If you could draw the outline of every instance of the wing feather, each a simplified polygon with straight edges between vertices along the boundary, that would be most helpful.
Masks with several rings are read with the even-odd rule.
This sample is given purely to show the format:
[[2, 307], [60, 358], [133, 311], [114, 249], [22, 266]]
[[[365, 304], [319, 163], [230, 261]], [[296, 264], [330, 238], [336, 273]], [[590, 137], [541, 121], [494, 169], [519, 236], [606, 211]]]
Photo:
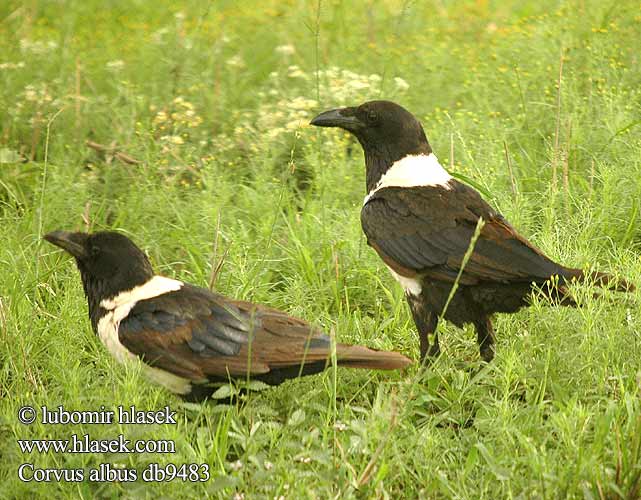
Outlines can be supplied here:
[[403, 276], [425, 275], [433, 279], [451, 282], [455, 280], [475, 230], [479, 216], [486, 221], [461, 277], [464, 284], [474, 284], [482, 282], [542, 281], [556, 274], [564, 275], [565, 269], [548, 258], [537, 248], [516, 232], [501, 215], [492, 209], [475, 190], [456, 181], [450, 181], [449, 188], [431, 186], [404, 188], [390, 187], [378, 190], [368, 201], [361, 211], [361, 223], [369, 243], [390, 267]]
[[138, 302], [119, 326], [119, 341], [129, 350], [142, 358], [148, 364], [197, 381], [212, 377], [255, 375], [264, 374], [275, 368], [300, 366], [302, 362], [325, 361], [329, 354], [329, 338], [317, 329], [304, 321], [267, 307], [241, 301], [235, 301], [194, 286], [186, 285], [179, 290]]

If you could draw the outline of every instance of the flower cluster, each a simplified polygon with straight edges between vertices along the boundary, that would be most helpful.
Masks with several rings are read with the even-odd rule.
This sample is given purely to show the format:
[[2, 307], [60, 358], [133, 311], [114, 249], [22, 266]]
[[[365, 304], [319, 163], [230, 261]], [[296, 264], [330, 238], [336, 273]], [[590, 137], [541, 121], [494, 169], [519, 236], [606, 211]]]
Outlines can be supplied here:
[[21, 39], [19, 43], [21, 52], [39, 55], [43, 55], [53, 51], [58, 48], [57, 42], [51, 40], [47, 41], [34, 41], [27, 39]]
[[59, 109], [63, 104], [62, 100], [53, 96], [49, 86], [43, 82], [38, 84], [32, 84], [26, 85], [20, 95], [21, 99], [17, 99], [14, 106], [8, 110], [17, 119], [25, 119], [30, 126], [34, 126], [45, 122], [49, 115]]
[[[380, 96], [384, 86], [387, 96], [400, 96], [409, 89], [409, 84], [400, 77], [395, 77], [385, 84], [382, 77], [377, 74], [365, 75], [334, 66], [314, 72], [307, 72], [297, 65], [288, 65], [282, 70], [270, 73], [265, 88], [258, 93], [260, 101], [255, 110], [241, 113], [232, 135], [220, 134], [212, 139], [217, 151], [221, 151], [243, 142], [242, 137], [247, 135], [261, 137], [262, 141], [252, 141], [249, 146], [255, 153], [279, 144], [290, 146], [299, 131], [307, 126], [308, 122], [319, 109], [320, 105], [319, 100], [304, 96], [316, 95], [316, 83], [318, 79], [321, 97], [333, 106], [351, 105]], [[297, 52], [293, 45], [288, 44], [276, 47], [275, 51], [279, 56], [289, 57]]]
[[[318, 77], [324, 88], [323, 93], [334, 103], [345, 105], [353, 104], [381, 94], [383, 89], [383, 79], [379, 74], [362, 75], [349, 70], [339, 68], [334, 66], [326, 70], [319, 71]], [[384, 87], [387, 95], [397, 96], [406, 92], [409, 88], [409, 84], [403, 79], [399, 77], [392, 78], [393, 88]]]
[[164, 147], [180, 146], [185, 144], [185, 139], [189, 137], [188, 129], [194, 129], [201, 125], [203, 121], [202, 117], [197, 113], [193, 104], [182, 97], [178, 95], [170, 104], [162, 109], [158, 110], [156, 106], [151, 105], [150, 110], [156, 112], [152, 122], [153, 131], [156, 133]]
[[228, 66], [237, 68], [241, 69], [245, 67], [246, 65], [242, 57], [238, 54], [237, 54], [226, 60], [226, 63]]
[[125, 66], [125, 61], [119, 59], [117, 60], [110, 61], [106, 63], [106, 68], [111, 71], [118, 72], [116, 71], [121, 71]]
[[48, 87], [44, 84], [40, 84], [37, 86], [29, 84], [25, 87], [23, 95], [26, 101], [33, 102], [39, 104], [44, 104], [52, 102], [53, 98], [49, 92]]
[[22, 61], [18, 62], [10, 62], [0, 63], [0, 70], [20, 69], [25, 67], [25, 63]]

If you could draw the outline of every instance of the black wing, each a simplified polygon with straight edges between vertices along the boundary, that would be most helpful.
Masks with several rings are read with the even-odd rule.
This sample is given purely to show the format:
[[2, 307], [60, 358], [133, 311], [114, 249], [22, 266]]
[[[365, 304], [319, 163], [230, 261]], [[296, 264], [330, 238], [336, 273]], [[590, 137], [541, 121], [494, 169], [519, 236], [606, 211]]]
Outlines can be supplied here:
[[263, 306], [246, 302], [232, 300], [199, 287], [185, 285], [180, 290], [138, 302], [119, 325], [119, 340], [127, 349], [141, 357], [148, 364], [192, 380], [203, 380], [208, 378], [267, 374], [270, 370], [327, 360], [330, 351], [329, 338], [303, 320], [291, 317], [282, 312]]
[[423, 275], [439, 280], [453, 282], [456, 278], [480, 217], [484, 218], [485, 224], [461, 276], [461, 283], [472, 285], [484, 281], [488, 282], [539, 281], [547, 279], [555, 274], [564, 274], [564, 268], [550, 260], [539, 250], [516, 232], [502, 216], [488, 205], [475, 190], [457, 181], [449, 181], [450, 190], [443, 187], [390, 187], [379, 190], [365, 204], [361, 213], [361, 223], [369, 243], [379, 254], [386, 264], [399, 274], [409, 277]]

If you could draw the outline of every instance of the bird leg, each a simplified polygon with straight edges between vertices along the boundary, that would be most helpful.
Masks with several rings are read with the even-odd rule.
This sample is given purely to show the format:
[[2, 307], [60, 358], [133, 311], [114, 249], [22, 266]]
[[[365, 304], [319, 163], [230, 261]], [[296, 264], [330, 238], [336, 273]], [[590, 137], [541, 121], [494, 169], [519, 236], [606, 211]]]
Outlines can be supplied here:
[[494, 356], [494, 348], [495, 338], [492, 324], [490, 319], [488, 316], [484, 316], [481, 320], [474, 322], [477, 333], [477, 339], [482, 359], [486, 362], [490, 362]]
[[[427, 309], [418, 301], [412, 300], [412, 296], [408, 296], [407, 298], [418, 333], [420, 344], [420, 358], [422, 362], [428, 357], [432, 358], [440, 355], [440, 349], [436, 329], [438, 321], [438, 317], [436, 313]], [[433, 341], [430, 343], [429, 335], [433, 335]]]

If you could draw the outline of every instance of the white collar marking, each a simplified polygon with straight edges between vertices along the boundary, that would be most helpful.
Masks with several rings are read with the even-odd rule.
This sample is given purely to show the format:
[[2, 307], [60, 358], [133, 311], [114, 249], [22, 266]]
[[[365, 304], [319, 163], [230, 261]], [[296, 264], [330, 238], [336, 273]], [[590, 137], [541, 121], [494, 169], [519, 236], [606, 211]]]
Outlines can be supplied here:
[[183, 282], [155, 274], [149, 281], [130, 290], [122, 292], [110, 299], [105, 299], [100, 302], [101, 307], [108, 310], [113, 310], [126, 304], [133, 303], [162, 295], [166, 293], [178, 290], [183, 286]]
[[110, 299], [105, 299], [100, 302], [100, 306], [108, 310], [107, 314], [100, 319], [97, 326], [98, 335], [102, 343], [118, 362], [124, 363], [130, 360], [142, 363], [142, 371], [148, 378], [175, 393], [186, 394], [191, 391], [191, 381], [183, 377], [178, 376], [164, 370], [147, 365], [136, 355], [130, 351], [120, 342], [118, 332], [120, 321], [126, 317], [138, 301], [153, 298], [182, 288], [183, 282], [157, 275], [145, 283], [130, 290], [122, 292]]
[[363, 204], [364, 206], [377, 191], [386, 187], [406, 187], [429, 186], [440, 186], [446, 189], [451, 189], [448, 183], [453, 177], [443, 168], [434, 154], [430, 153], [429, 155], [408, 155], [394, 163], [381, 178], [374, 188], [367, 195], [364, 200]]

